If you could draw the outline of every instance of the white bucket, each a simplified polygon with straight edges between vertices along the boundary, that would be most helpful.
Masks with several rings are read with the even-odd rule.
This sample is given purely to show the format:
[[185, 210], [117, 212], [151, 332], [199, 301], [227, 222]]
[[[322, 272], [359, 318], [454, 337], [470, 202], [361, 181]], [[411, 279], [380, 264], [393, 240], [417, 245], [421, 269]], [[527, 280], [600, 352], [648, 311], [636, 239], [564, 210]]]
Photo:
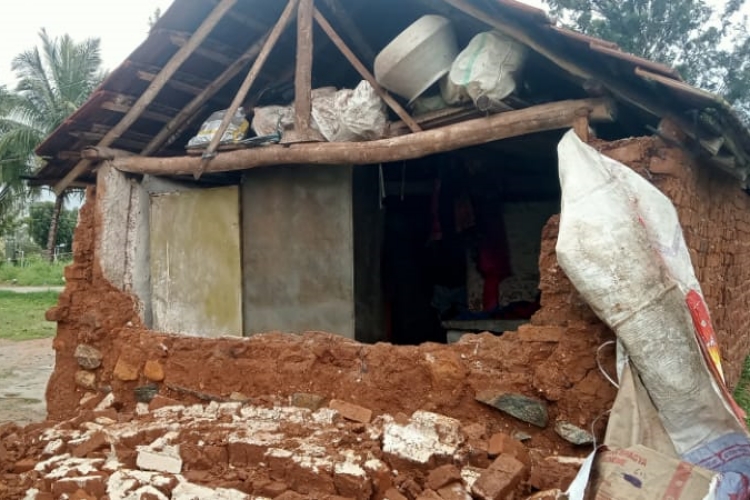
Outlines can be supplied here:
[[379, 53], [374, 62], [375, 79], [385, 88], [407, 99], [412, 102], [434, 84], [449, 71], [454, 60], [458, 54], [456, 36], [451, 23], [447, 18], [436, 15], [427, 15], [420, 18], [401, 33]]

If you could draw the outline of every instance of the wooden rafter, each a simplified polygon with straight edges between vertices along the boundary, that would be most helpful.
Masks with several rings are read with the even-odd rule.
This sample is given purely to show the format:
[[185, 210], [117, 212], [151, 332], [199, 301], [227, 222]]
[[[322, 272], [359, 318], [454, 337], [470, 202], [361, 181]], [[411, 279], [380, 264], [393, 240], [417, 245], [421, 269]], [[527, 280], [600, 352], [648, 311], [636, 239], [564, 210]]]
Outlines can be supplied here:
[[[118, 113], [127, 114], [138, 98], [126, 95], [112, 92], [108, 94], [108, 99], [101, 104], [102, 109]], [[153, 104], [140, 115], [144, 118], [159, 122], [168, 122], [178, 113], [177, 109], [172, 108], [162, 105], [157, 105]]]
[[[167, 86], [175, 90], [189, 94], [196, 95], [200, 93], [202, 88], [199, 83], [188, 82], [177, 77], [178, 78], [171, 79], [167, 84]], [[137, 70], [136, 75], [138, 79], [149, 82], [154, 82], [157, 78], [159, 73], [145, 70]]]
[[171, 143], [195, 118], [203, 106], [222, 88], [243, 69], [248, 62], [258, 56], [270, 34], [270, 30], [265, 36], [252, 45], [217, 78], [207, 86], [164, 127], [150, 142], [141, 154], [146, 156], [151, 154], [166, 144]]
[[312, 105], [312, 94], [313, 44], [313, 22], [314, 0], [301, 0], [298, 7], [297, 30], [297, 50], [295, 70], [295, 99], [294, 103], [295, 115], [295, 131], [304, 138], [309, 134], [310, 129]]
[[576, 119], [583, 114], [587, 114], [592, 122], [612, 121], [615, 111], [612, 101], [605, 99], [585, 99], [544, 104], [467, 121], [432, 130], [414, 133], [398, 137], [367, 142], [347, 143], [305, 143], [288, 146], [274, 145], [251, 149], [243, 149], [219, 154], [207, 165], [201, 158], [193, 157], [149, 158], [122, 158], [113, 160], [113, 165], [119, 170], [133, 173], [159, 175], [186, 175], [206, 166], [206, 172], [223, 172], [243, 170], [256, 167], [284, 164], [362, 165], [412, 159], [529, 134], [572, 127]]
[[[230, 65], [239, 55], [234, 47], [211, 39], [205, 39], [201, 45], [195, 49], [194, 53], [223, 65]], [[173, 44], [179, 47], [183, 47], [189, 43], [191, 33], [171, 30], [162, 29], [158, 31], [165, 34]]]
[[226, 111], [221, 124], [215, 133], [200, 162], [193, 172], [195, 179], [199, 178], [215, 154], [222, 137], [228, 128], [232, 118], [246, 97], [250, 89], [256, 80], [262, 68], [271, 52], [290, 20], [298, 4], [299, 0], [289, 0], [285, 8], [264, 44], [260, 52], [230, 105]]
[[[167, 63], [129, 111], [100, 141], [98, 145], [106, 147], [111, 145], [140, 117], [142, 113], [156, 97], [173, 75], [195, 50], [208, 36], [222, 18], [235, 4], [237, 0], [221, 0], [192, 36], [188, 44], [180, 48], [177, 52]], [[63, 179], [54, 186], [54, 192], [59, 195], [79, 176], [89, 168], [91, 163], [87, 160], [81, 160]]]
[[373, 75], [361, 62], [346, 44], [318, 9], [315, 9], [314, 17], [316, 21], [345, 57], [365, 80], [367, 80], [376, 92], [386, 103], [409, 127], [414, 133], [423, 130], [396, 100], [385, 91], [378, 83]]

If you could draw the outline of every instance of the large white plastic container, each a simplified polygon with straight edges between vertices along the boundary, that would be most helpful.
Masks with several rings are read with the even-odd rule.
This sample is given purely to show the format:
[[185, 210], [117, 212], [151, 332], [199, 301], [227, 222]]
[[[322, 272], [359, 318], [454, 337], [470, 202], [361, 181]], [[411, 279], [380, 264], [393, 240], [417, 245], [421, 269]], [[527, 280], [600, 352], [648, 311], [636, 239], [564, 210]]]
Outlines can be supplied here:
[[382, 86], [412, 102], [434, 84], [449, 71], [454, 60], [458, 54], [458, 48], [455, 32], [451, 23], [447, 18], [436, 15], [426, 15], [417, 20], [386, 46], [377, 56], [374, 63], [375, 78]]

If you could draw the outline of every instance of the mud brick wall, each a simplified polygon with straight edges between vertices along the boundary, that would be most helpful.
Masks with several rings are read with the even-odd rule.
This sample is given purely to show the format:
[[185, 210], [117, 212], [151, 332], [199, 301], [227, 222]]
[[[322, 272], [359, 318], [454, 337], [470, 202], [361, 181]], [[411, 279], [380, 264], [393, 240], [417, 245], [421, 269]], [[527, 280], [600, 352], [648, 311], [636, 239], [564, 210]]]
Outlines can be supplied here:
[[[113, 393], [119, 409], [131, 412], [135, 407], [135, 389], [152, 383], [160, 395], [187, 401], [197, 401], [202, 397], [226, 399], [239, 395], [246, 398], [289, 397], [296, 393], [314, 393], [325, 398], [346, 399], [380, 413], [409, 413], [420, 409], [442, 413], [466, 422], [484, 422], [494, 431], [522, 430], [532, 435], [531, 446], [564, 452], [568, 449], [551, 428], [534, 429], [474, 400], [481, 393], [514, 392], [543, 399], [549, 408], [551, 422], [566, 420], [587, 429], [595, 422], [601, 432], [607, 423], [602, 416], [611, 406], [616, 392], [599, 371], [596, 359], [597, 347], [614, 337], [582, 300], [558, 266], [554, 250], [559, 220], [555, 215], [543, 229], [540, 260], [542, 307], [530, 324], [500, 337], [487, 334], [468, 336], [453, 345], [394, 346], [387, 344], [363, 345], [326, 332], [301, 335], [263, 334], [248, 339], [205, 339], [157, 333], [143, 328], [135, 299], [109, 283], [100, 269], [97, 240], [103, 235], [93, 187], [81, 212], [74, 243], [74, 262], [66, 271], [67, 284], [57, 307], [49, 311], [48, 318], [58, 322], [55, 369], [46, 392], [50, 419], [67, 418], [106, 394]], [[750, 266], [744, 265], [750, 245], [750, 198], [741, 191], [735, 181], [716, 171], [697, 167], [685, 155], [655, 139], [647, 138], [595, 145], [647, 177], [672, 198], [677, 205], [692, 255], [718, 331], [730, 385], [737, 382], [742, 360], [750, 348], [748, 334], [748, 293], [742, 286], [750, 277]], [[603, 367], [613, 374], [613, 349], [602, 350]]]
[[750, 353], [750, 245], [750, 196], [741, 190], [737, 180], [716, 168], [698, 164], [680, 149], [668, 146], [658, 138], [641, 138], [594, 145], [603, 153], [627, 165], [648, 179], [671, 199], [676, 207], [697, 276], [708, 304], [720, 344], [727, 381], [732, 388], [737, 384], [745, 357]]
[[[597, 347], [614, 337], [580, 301], [570, 302], [575, 293], [555, 262], [556, 218], [549, 223], [541, 246], [546, 268], [555, 274], [546, 281], [560, 293], [550, 293], [538, 319], [518, 331], [499, 336], [488, 334], [470, 335], [453, 345], [396, 346], [382, 343], [367, 346], [330, 333], [310, 333], [298, 336], [279, 333], [260, 334], [246, 339], [208, 339], [158, 333], [142, 327], [133, 298], [108, 282], [100, 270], [97, 240], [102, 234], [96, 207], [96, 192], [92, 187], [80, 215], [74, 246], [74, 263], [66, 271], [67, 285], [57, 306], [48, 312], [48, 318], [58, 322], [55, 369], [47, 390], [49, 419], [67, 419], [113, 393], [116, 408], [125, 414], [135, 410], [137, 388], [153, 384], [160, 395], [186, 402], [248, 398], [259, 403], [304, 393], [328, 399], [341, 399], [370, 409], [375, 414], [410, 414], [417, 410], [433, 411], [458, 419], [464, 424], [480, 423], [491, 432], [523, 432], [532, 436], [529, 446], [563, 455], [578, 452], [554, 432], [554, 422], [564, 420], [588, 430], [594, 425], [601, 439], [616, 391], [598, 370], [596, 358]], [[538, 398], [549, 408], [550, 425], [543, 429], [521, 422], [477, 401], [476, 397], [510, 392]], [[614, 352], [606, 348], [600, 360], [610, 374], [614, 369]]]

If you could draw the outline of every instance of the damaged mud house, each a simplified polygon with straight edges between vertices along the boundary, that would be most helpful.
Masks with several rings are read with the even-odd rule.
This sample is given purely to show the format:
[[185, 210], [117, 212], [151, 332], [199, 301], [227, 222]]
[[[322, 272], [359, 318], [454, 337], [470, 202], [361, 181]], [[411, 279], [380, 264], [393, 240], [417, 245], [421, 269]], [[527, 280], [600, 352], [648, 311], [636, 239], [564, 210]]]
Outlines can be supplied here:
[[[560, 28], [542, 12], [512, 0], [175, 0], [144, 42], [36, 152], [48, 161], [32, 181], [58, 191], [86, 187], [88, 199], [81, 211], [65, 290], [47, 318], [57, 322], [56, 363], [46, 396], [51, 422], [28, 428], [0, 427], [0, 495], [10, 498], [444, 499], [564, 498], [584, 498], [575, 475], [599, 498], [740, 498], [750, 494], [750, 443], [731, 395], [750, 347], [750, 196], [750, 134], [723, 100], [685, 84], [673, 69], [621, 52], [616, 45]], [[618, 294], [627, 288], [630, 303], [679, 296], [673, 307], [630, 310]], [[667, 485], [641, 467], [648, 462], [682, 474]], [[603, 439], [607, 443], [588, 478], [585, 458]], [[620, 206], [638, 213], [616, 226], [606, 221]], [[656, 278], [640, 289], [629, 276], [654, 268]], [[611, 272], [605, 287], [592, 292], [595, 267]], [[678, 228], [662, 246], [659, 224], [663, 218]], [[605, 183], [581, 194], [602, 173]], [[628, 476], [628, 461], [641, 464]]]

